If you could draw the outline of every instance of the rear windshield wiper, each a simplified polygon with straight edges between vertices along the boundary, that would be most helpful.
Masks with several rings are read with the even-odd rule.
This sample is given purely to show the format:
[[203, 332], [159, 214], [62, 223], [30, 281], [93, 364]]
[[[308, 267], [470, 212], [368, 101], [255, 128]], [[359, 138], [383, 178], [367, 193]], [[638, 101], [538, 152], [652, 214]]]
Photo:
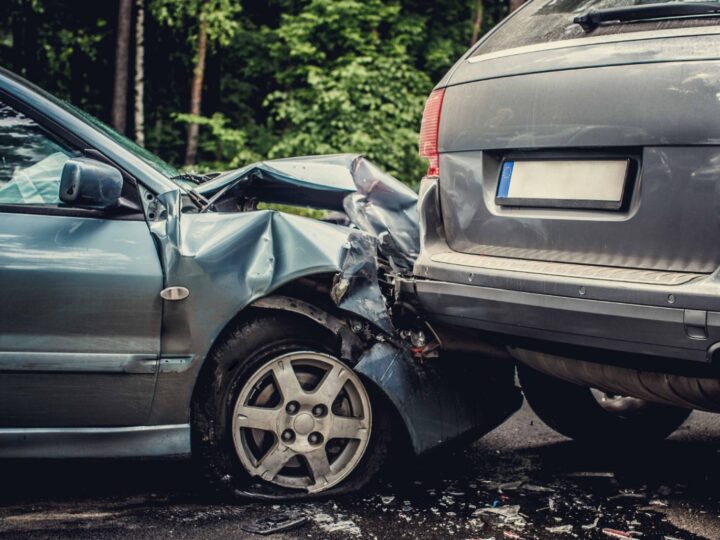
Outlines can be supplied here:
[[596, 29], [603, 22], [621, 22], [692, 16], [700, 16], [720, 13], [720, 4], [713, 2], [667, 2], [602, 9], [591, 9], [587, 13], [574, 17], [573, 22], [580, 25], [587, 33]]

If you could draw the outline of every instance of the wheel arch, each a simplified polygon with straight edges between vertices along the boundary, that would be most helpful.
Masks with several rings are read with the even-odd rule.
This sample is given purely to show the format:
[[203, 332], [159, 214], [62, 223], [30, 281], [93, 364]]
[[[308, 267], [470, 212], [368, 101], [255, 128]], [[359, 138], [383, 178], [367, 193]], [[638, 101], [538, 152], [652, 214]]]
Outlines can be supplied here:
[[[354, 367], [363, 352], [369, 347], [351, 329], [347, 316], [332, 303], [329, 292], [332, 286], [333, 274], [316, 274], [299, 278], [288, 283], [269, 294], [255, 300], [235, 314], [216, 336], [203, 360], [194, 382], [189, 404], [191, 408], [201, 382], [207, 377], [210, 364], [207, 360], [225, 340], [229, 332], [238, 325], [269, 312], [282, 312], [306, 319], [335, 337], [340, 357]], [[409, 427], [394, 402], [383, 387], [363, 373], [356, 371], [366, 385], [371, 387], [371, 393], [383, 401], [384, 409], [392, 411], [392, 421], [396, 430], [395, 436], [400, 452], [412, 447]]]

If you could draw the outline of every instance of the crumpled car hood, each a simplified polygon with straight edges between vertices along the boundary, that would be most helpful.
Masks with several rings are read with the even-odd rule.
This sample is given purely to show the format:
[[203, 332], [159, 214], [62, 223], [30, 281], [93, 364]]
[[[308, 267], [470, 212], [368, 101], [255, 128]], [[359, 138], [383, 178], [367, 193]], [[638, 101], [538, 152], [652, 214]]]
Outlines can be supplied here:
[[[209, 201], [200, 212], [183, 210], [180, 191], [157, 196], [165, 210], [165, 219], [153, 223], [151, 229], [158, 241], [167, 278], [166, 287], [183, 286], [191, 292], [183, 303], [167, 305], [165, 316], [167, 324], [165, 351], [177, 354], [193, 348], [199, 334], [207, 334], [213, 341], [228, 320], [255, 300], [298, 278], [319, 274], [336, 274], [332, 299], [339, 308], [364, 318], [386, 333], [393, 334], [395, 329], [379, 283], [379, 267], [410, 274], [419, 248], [419, 235], [415, 193], [361, 156], [346, 154], [283, 159], [256, 163], [221, 175], [193, 189]], [[349, 227], [270, 210], [251, 210], [255, 205], [246, 203], [249, 199], [265, 202], [317, 207], [346, 212], [350, 223]]]
[[304, 206], [344, 212], [355, 227], [378, 238], [381, 253], [396, 271], [410, 273], [419, 251], [418, 213], [416, 208], [417, 198], [415, 192], [359, 154], [338, 154], [336, 155], [297, 157], [259, 162], [225, 173], [195, 188], [194, 191], [209, 199], [212, 206], [221, 211], [228, 208], [228, 202], [254, 199], [262, 202]]
[[[410, 274], [418, 250], [419, 236], [415, 193], [359, 155], [346, 155], [287, 159], [258, 163], [225, 174], [195, 188], [208, 202], [199, 210], [186, 204], [179, 189], [156, 197], [164, 209], [150, 226], [161, 252], [167, 287], [185, 288], [187, 295], [181, 302], [164, 302], [162, 348], [164, 359], [189, 356], [204, 359], [227, 324], [246, 309], [273, 309], [277, 303], [293, 299], [283, 296], [282, 287], [300, 279], [322, 276], [327, 285], [313, 303], [336, 306], [331, 316], [339, 321], [342, 357], [386, 394], [403, 419], [417, 454], [470, 432], [481, 433], [493, 428], [519, 407], [522, 397], [512, 389], [513, 375], [501, 386], [488, 379], [490, 391], [486, 402], [475, 399], [485, 363], [473, 360], [460, 371], [458, 361], [428, 362], [418, 360], [426, 351], [435, 351], [434, 344], [413, 343], [405, 319], [396, 317], [397, 299], [391, 289], [398, 272]], [[349, 217], [349, 227], [270, 210], [258, 210], [252, 200], [342, 210]], [[157, 395], [173, 395], [177, 386], [165, 377]], [[178, 373], [178, 377], [196, 377], [203, 363], [195, 361], [187, 372]]]

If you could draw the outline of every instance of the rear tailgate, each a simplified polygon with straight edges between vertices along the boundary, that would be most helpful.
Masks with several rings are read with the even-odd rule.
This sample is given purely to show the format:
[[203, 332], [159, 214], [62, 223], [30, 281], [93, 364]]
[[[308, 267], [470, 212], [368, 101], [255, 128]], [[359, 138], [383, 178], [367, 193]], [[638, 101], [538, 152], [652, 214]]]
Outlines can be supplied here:
[[440, 126], [440, 199], [447, 242], [455, 252], [530, 260], [652, 270], [710, 273], [720, 266], [720, 243], [715, 240], [720, 227], [720, 36], [715, 27], [631, 33], [541, 44], [471, 57], [457, 65], [445, 93]]

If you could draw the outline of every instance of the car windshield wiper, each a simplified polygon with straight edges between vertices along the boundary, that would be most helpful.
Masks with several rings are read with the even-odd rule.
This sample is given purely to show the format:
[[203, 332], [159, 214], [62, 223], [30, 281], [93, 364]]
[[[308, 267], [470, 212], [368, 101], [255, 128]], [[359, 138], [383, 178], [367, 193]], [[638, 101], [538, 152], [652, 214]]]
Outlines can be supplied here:
[[171, 178], [171, 180], [176, 181], [178, 180], [185, 181], [197, 184], [201, 184], [210, 180], [213, 178], [213, 175], [206, 175], [198, 173], [189, 172], [185, 172]]
[[580, 25], [587, 33], [596, 29], [603, 22], [623, 22], [666, 18], [700, 16], [715, 14], [720, 14], [720, 5], [715, 2], [667, 2], [602, 9], [591, 9], [587, 13], [574, 17], [573, 22]]
[[203, 196], [191, 189], [186, 189], [186, 193], [192, 202], [197, 206], [200, 211], [204, 211], [204, 207], [208, 204], [208, 200]]
[[[213, 177], [194, 173], [187, 172], [170, 178], [174, 181], [184, 181], [194, 183], [198, 185], [211, 179]], [[208, 202], [206, 198], [189, 187], [179, 185], [183, 188], [185, 193], [197, 208], [202, 211], [204, 207]]]

